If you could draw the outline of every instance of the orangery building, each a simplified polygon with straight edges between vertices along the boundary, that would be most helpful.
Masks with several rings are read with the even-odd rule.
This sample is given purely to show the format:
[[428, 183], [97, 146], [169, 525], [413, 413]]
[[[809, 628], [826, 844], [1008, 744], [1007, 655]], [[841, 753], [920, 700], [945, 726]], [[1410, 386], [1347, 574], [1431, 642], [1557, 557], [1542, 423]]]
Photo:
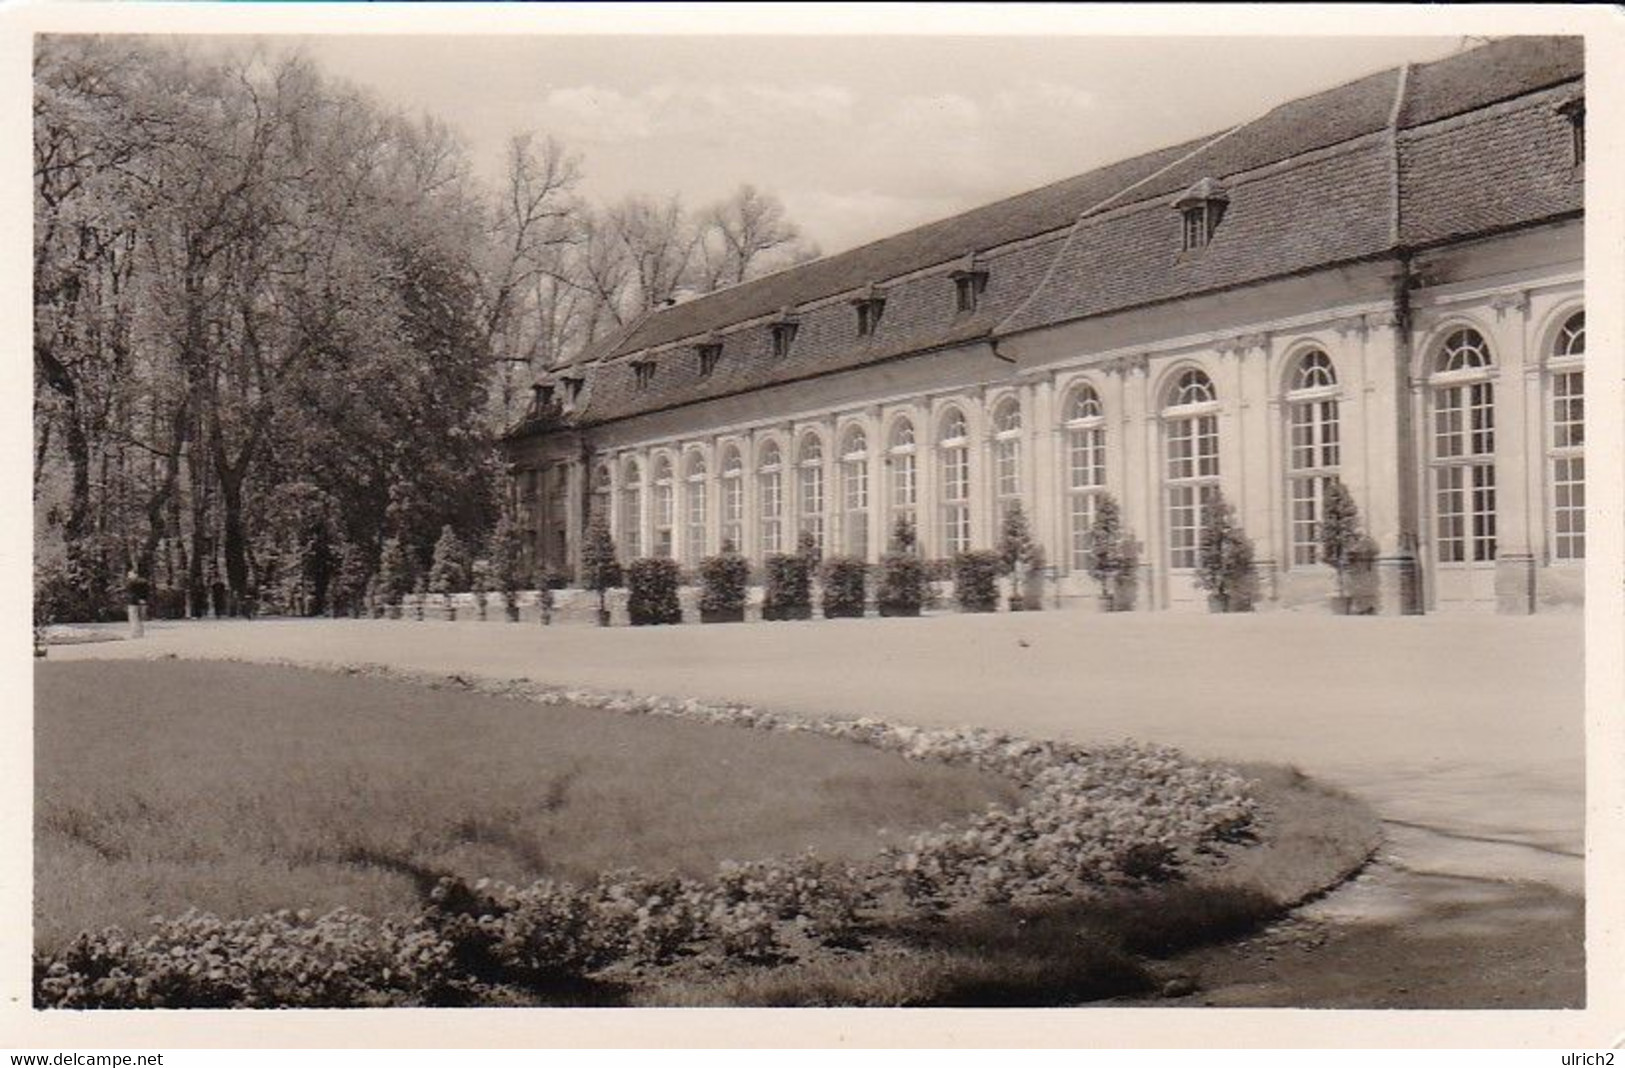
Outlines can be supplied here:
[[1585, 541], [1583, 210], [1584, 140], [1583, 43], [1578, 37], [1501, 39], [1431, 63], [1394, 68], [1281, 106], [1250, 122], [1112, 165], [823, 259], [655, 310], [540, 378], [530, 413], [505, 436], [512, 491], [535, 563], [572, 572], [592, 515], [603, 515], [623, 557], [673, 556], [689, 567], [729, 542], [753, 560], [792, 549], [805, 530], [829, 552], [878, 560], [898, 515], [913, 519], [926, 558], [995, 545], [1004, 512], [1019, 500], [1051, 567], [1055, 602], [1083, 605], [1097, 594], [1083, 567], [1084, 534], [1106, 493], [1141, 546], [1138, 609], [1201, 607], [1193, 576], [1203, 514], [1220, 490], [1254, 544], [1262, 608], [1325, 605], [1334, 583], [1316, 538], [1327, 483], [1342, 480], [1375, 547], [1376, 610], [1389, 614], [1476, 608], [1520, 613], [1581, 600]]

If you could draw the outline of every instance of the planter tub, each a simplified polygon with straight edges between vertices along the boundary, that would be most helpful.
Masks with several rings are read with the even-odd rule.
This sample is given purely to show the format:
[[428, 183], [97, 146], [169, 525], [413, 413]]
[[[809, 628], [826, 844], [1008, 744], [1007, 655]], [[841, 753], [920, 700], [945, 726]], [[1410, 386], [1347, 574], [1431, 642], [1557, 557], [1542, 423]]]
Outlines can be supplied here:
[[883, 604], [878, 607], [878, 612], [881, 617], [903, 617], [918, 618], [921, 614], [921, 606], [917, 604]]
[[813, 617], [811, 604], [795, 606], [764, 606], [762, 612], [762, 619], [770, 621], [782, 621], [809, 620]]
[[701, 608], [700, 613], [700, 621], [705, 624], [716, 623], [734, 623], [743, 622], [745, 618], [745, 611], [743, 606], [732, 608], [708, 609]]
[[861, 618], [866, 614], [862, 606], [844, 607], [825, 606], [823, 614], [826, 619], [843, 618]]

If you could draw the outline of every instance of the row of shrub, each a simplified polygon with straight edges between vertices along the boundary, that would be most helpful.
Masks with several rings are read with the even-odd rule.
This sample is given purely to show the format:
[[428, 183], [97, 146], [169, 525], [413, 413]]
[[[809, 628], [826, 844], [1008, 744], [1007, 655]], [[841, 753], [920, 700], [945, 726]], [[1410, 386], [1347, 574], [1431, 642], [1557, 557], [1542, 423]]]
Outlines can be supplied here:
[[[858, 557], [845, 556], [824, 557], [811, 533], [802, 532], [796, 553], [771, 553], [764, 559], [762, 617], [767, 620], [811, 619], [816, 581], [822, 614], [827, 618], [864, 617], [872, 598], [881, 616], [917, 616], [934, 595], [930, 583], [942, 573], [920, 557], [913, 523], [901, 516], [893, 529], [890, 546], [877, 567]], [[640, 558], [622, 568], [606, 525], [597, 521], [590, 529], [583, 554], [583, 585], [599, 594], [600, 623], [608, 622], [607, 591], [624, 584], [628, 592], [628, 612], [633, 626], [682, 622], [679, 591], [684, 576], [676, 561], [666, 558]], [[970, 551], [957, 554], [948, 565], [956, 602], [964, 612], [989, 612], [997, 610], [1001, 576], [1012, 584], [1011, 609], [1040, 609], [1042, 596], [1032, 591], [1042, 567], [1042, 551], [1029, 534], [1019, 504], [1007, 515], [999, 551]], [[750, 575], [750, 563], [727, 543], [720, 554], [704, 559], [698, 569], [701, 622], [736, 622], [744, 619]]]
[[[1188, 761], [1169, 749], [1135, 745], [1090, 749], [1066, 743], [1030, 741], [986, 729], [913, 728], [873, 720], [801, 720], [753, 708], [546, 688], [523, 682], [458, 680], [454, 684], [550, 704], [569, 704], [737, 727], [822, 734], [879, 747], [912, 759], [956, 763], [1011, 777], [1025, 789], [1020, 808], [993, 807], [966, 826], [921, 834], [863, 865], [832, 865], [812, 856], [724, 865], [707, 881], [629, 871], [608, 873], [586, 887], [546, 879], [524, 888], [443, 878], [415, 916], [375, 919], [342, 910], [322, 916], [284, 912], [231, 921], [193, 913], [156, 923], [154, 934], [138, 939], [116, 930], [83, 935], [55, 955], [34, 958], [34, 992], [37, 1006], [82, 1008], [406, 1005], [450, 1005], [500, 1002], [503, 990], [538, 993], [627, 971], [639, 973], [707, 955], [745, 962], [784, 961], [810, 944], [843, 945], [875, 928], [993, 904], [1019, 904], [1166, 879], [1192, 854], [1243, 834], [1255, 813], [1247, 782], [1228, 769]], [[447, 680], [369, 668], [439, 685]]]

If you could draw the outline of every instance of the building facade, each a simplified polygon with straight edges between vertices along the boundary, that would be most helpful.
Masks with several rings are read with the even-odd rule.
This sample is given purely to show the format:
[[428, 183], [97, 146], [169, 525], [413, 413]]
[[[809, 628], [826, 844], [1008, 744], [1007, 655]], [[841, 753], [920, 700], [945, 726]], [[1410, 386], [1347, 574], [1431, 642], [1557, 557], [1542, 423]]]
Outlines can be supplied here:
[[928, 559], [995, 545], [1002, 516], [1019, 500], [1054, 570], [1053, 594], [1064, 605], [1096, 596], [1082, 566], [1085, 530], [1108, 493], [1141, 545], [1138, 608], [1204, 607], [1192, 577], [1202, 516], [1221, 492], [1255, 545], [1262, 607], [1324, 605], [1335, 583], [1315, 536], [1329, 481], [1350, 489], [1375, 548], [1378, 610], [1390, 614], [1477, 607], [1522, 613], [1582, 599], [1584, 553], [1583, 45], [1579, 38], [1510, 38], [1431, 63], [1383, 72], [1285, 105], [1236, 128], [1119, 163], [869, 245], [655, 311], [539, 381], [531, 414], [505, 438], [515, 499], [536, 562], [570, 573], [591, 515], [604, 516], [623, 556], [665, 555], [692, 565], [729, 542], [753, 559], [792, 549], [806, 530], [829, 552], [878, 560], [897, 516], [912, 518]]

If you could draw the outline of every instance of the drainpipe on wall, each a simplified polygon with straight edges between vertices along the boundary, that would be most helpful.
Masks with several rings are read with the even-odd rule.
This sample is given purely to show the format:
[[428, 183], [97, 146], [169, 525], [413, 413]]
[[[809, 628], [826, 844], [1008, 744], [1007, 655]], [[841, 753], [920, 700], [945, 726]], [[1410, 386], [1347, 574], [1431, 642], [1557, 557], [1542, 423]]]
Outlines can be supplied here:
[[1411, 290], [1420, 282], [1413, 269], [1411, 252], [1401, 249], [1398, 259], [1399, 269], [1394, 279], [1392, 305], [1395, 354], [1396, 417], [1398, 456], [1397, 484], [1399, 535], [1393, 554], [1378, 558], [1380, 597], [1385, 611], [1408, 615], [1423, 613], [1422, 576], [1418, 558], [1422, 484], [1411, 371], [1413, 364]]

